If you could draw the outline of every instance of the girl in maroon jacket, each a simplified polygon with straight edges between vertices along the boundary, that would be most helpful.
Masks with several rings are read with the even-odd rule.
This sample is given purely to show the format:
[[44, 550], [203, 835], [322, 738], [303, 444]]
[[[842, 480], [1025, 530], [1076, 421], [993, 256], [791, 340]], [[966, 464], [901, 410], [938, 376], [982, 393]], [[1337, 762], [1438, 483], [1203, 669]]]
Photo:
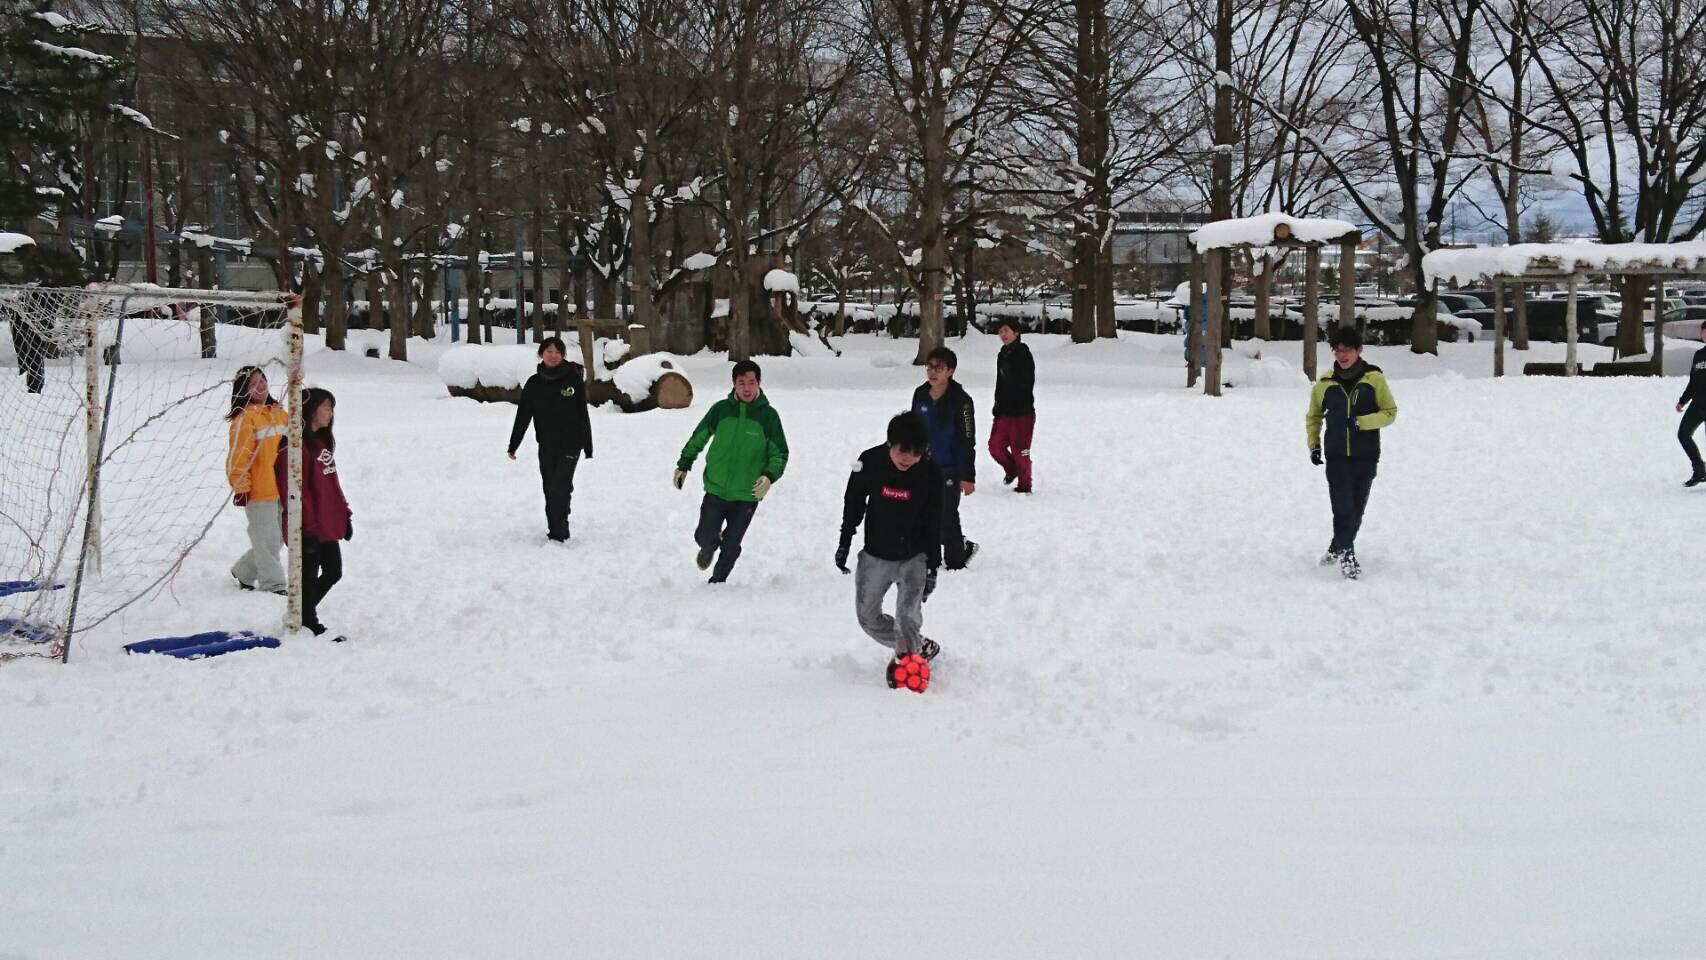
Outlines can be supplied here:
[[[305, 430], [303, 439], [302, 528], [303, 622], [317, 637], [328, 630], [318, 619], [318, 605], [332, 586], [342, 578], [342, 560], [339, 542], [351, 540], [353, 533], [351, 513], [341, 488], [334, 456], [335, 442], [332, 430], [336, 400], [328, 390], [308, 387], [303, 394], [302, 413]], [[279, 489], [286, 490], [287, 456], [279, 456], [275, 466]], [[286, 496], [285, 527], [288, 536], [288, 500]], [[331, 638], [335, 643], [346, 639], [339, 635]]]

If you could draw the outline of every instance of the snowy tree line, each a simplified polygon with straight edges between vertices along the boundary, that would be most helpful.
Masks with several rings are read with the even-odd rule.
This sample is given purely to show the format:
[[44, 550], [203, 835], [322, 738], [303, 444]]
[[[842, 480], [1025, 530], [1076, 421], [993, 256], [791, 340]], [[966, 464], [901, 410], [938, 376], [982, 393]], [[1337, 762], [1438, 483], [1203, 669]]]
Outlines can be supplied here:
[[[559, 311], [659, 324], [709, 271], [731, 302], [723, 337], [734, 357], [785, 349], [761, 286], [766, 270], [787, 262], [817, 289], [884, 284], [919, 302], [921, 357], [946, 336], [945, 297], [968, 313], [982, 284], [1046, 266], [1072, 290], [1072, 334], [1081, 341], [1114, 335], [1114, 233], [1122, 210], [1206, 208], [1216, 219], [1280, 209], [1366, 222], [1404, 252], [1407, 283], [1419, 300], [1412, 348], [1433, 351], [1436, 337], [1420, 255], [1440, 246], [1448, 207], [1467, 203], [1514, 242], [1547, 198], [1577, 197], [1602, 241], [1696, 238], [1706, 212], [1706, 0], [397, 0], [393, 2], [169, 0], [74, 4], [29, 0], [3, 4], [8, 53], [7, 93], [30, 71], [53, 82], [11, 98], [13, 114], [47, 116], [66, 139], [51, 157], [6, 126], [7, 177], [63, 217], [93, 222], [139, 204], [144, 141], [153, 148], [157, 226], [181, 237], [233, 222], [254, 245], [293, 250], [286, 281], [303, 290], [309, 321], [340, 348], [349, 286], [391, 317], [391, 356], [405, 357], [410, 333], [432, 334], [431, 297], [452, 262], [479, 292], [487, 254], [532, 250], [533, 334], [544, 333], [544, 290], [559, 289]], [[68, 239], [90, 277], [116, 270], [116, 246], [96, 234]], [[206, 278], [206, 246], [167, 252], [169, 283]], [[1640, 291], [1626, 291], [1621, 349], [1641, 349]], [[1245, 268], [1256, 288], [1270, 282], [1275, 264], [1257, 258]], [[4, 208], [8, 230], [30, 219], [29, 197]], [[92, 63], [68, 49], [107, 59], [99, 78], [71, 79]]]

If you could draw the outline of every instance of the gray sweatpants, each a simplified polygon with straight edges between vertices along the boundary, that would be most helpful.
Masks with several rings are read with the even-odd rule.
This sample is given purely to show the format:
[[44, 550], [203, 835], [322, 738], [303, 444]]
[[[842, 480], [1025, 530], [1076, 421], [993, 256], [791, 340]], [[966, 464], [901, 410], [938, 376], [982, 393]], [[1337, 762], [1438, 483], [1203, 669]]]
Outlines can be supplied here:
[[[922, 606], [927, 568], [923, 553], [902, 562], [879, 559], [861, 550], [856, 563], [856, 611], [860, 625], [871, 638], [895, 651], [897, 657], [918, 651], [922, 644]], [[891, 586], [898, 586], [896, 613], [892, 618], [883, 609], [886, 596]]]
[[244, 507], [247, 524], [250, 547], [231, 568], [231, 573], [239, 582], [263, 591], [278, 591], [286, 588], [286, 576], [279, 555], [283, 545], [283, 535], [281, 527], [281, 502], [275, 499], [258, 503], [251, 502]]

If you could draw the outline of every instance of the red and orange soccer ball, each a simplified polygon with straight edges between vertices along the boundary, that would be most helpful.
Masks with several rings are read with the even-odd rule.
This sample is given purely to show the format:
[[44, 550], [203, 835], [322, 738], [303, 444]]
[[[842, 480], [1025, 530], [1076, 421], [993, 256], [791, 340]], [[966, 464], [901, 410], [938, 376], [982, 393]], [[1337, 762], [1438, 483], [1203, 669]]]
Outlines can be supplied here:
[[930, 681], [930, 667], [928, 662], [919, 654], [909, 654], [890, 666], [889, 685], [897, 689], [908, 689], [921, 694], [928, 688]]

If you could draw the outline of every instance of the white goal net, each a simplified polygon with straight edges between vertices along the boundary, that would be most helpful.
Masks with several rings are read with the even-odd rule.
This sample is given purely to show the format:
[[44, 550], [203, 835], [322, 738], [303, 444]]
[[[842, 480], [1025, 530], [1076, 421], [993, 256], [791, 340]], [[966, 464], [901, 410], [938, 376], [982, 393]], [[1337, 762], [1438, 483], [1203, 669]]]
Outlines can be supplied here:
[[231, 498], [228, 461], [227, 424], [240, 371], [256, 367], [268, 378], [274, 398], [300, 379], [301, 332], [292, 321], [289, 296], [100, 285], [84, 289], [0, 287], [0, 370], [0, 411], [5, 440], [0, 446], [0, 660], [23, 656], [67, 657], [71, 639], [169, 586], [181, 564]]

